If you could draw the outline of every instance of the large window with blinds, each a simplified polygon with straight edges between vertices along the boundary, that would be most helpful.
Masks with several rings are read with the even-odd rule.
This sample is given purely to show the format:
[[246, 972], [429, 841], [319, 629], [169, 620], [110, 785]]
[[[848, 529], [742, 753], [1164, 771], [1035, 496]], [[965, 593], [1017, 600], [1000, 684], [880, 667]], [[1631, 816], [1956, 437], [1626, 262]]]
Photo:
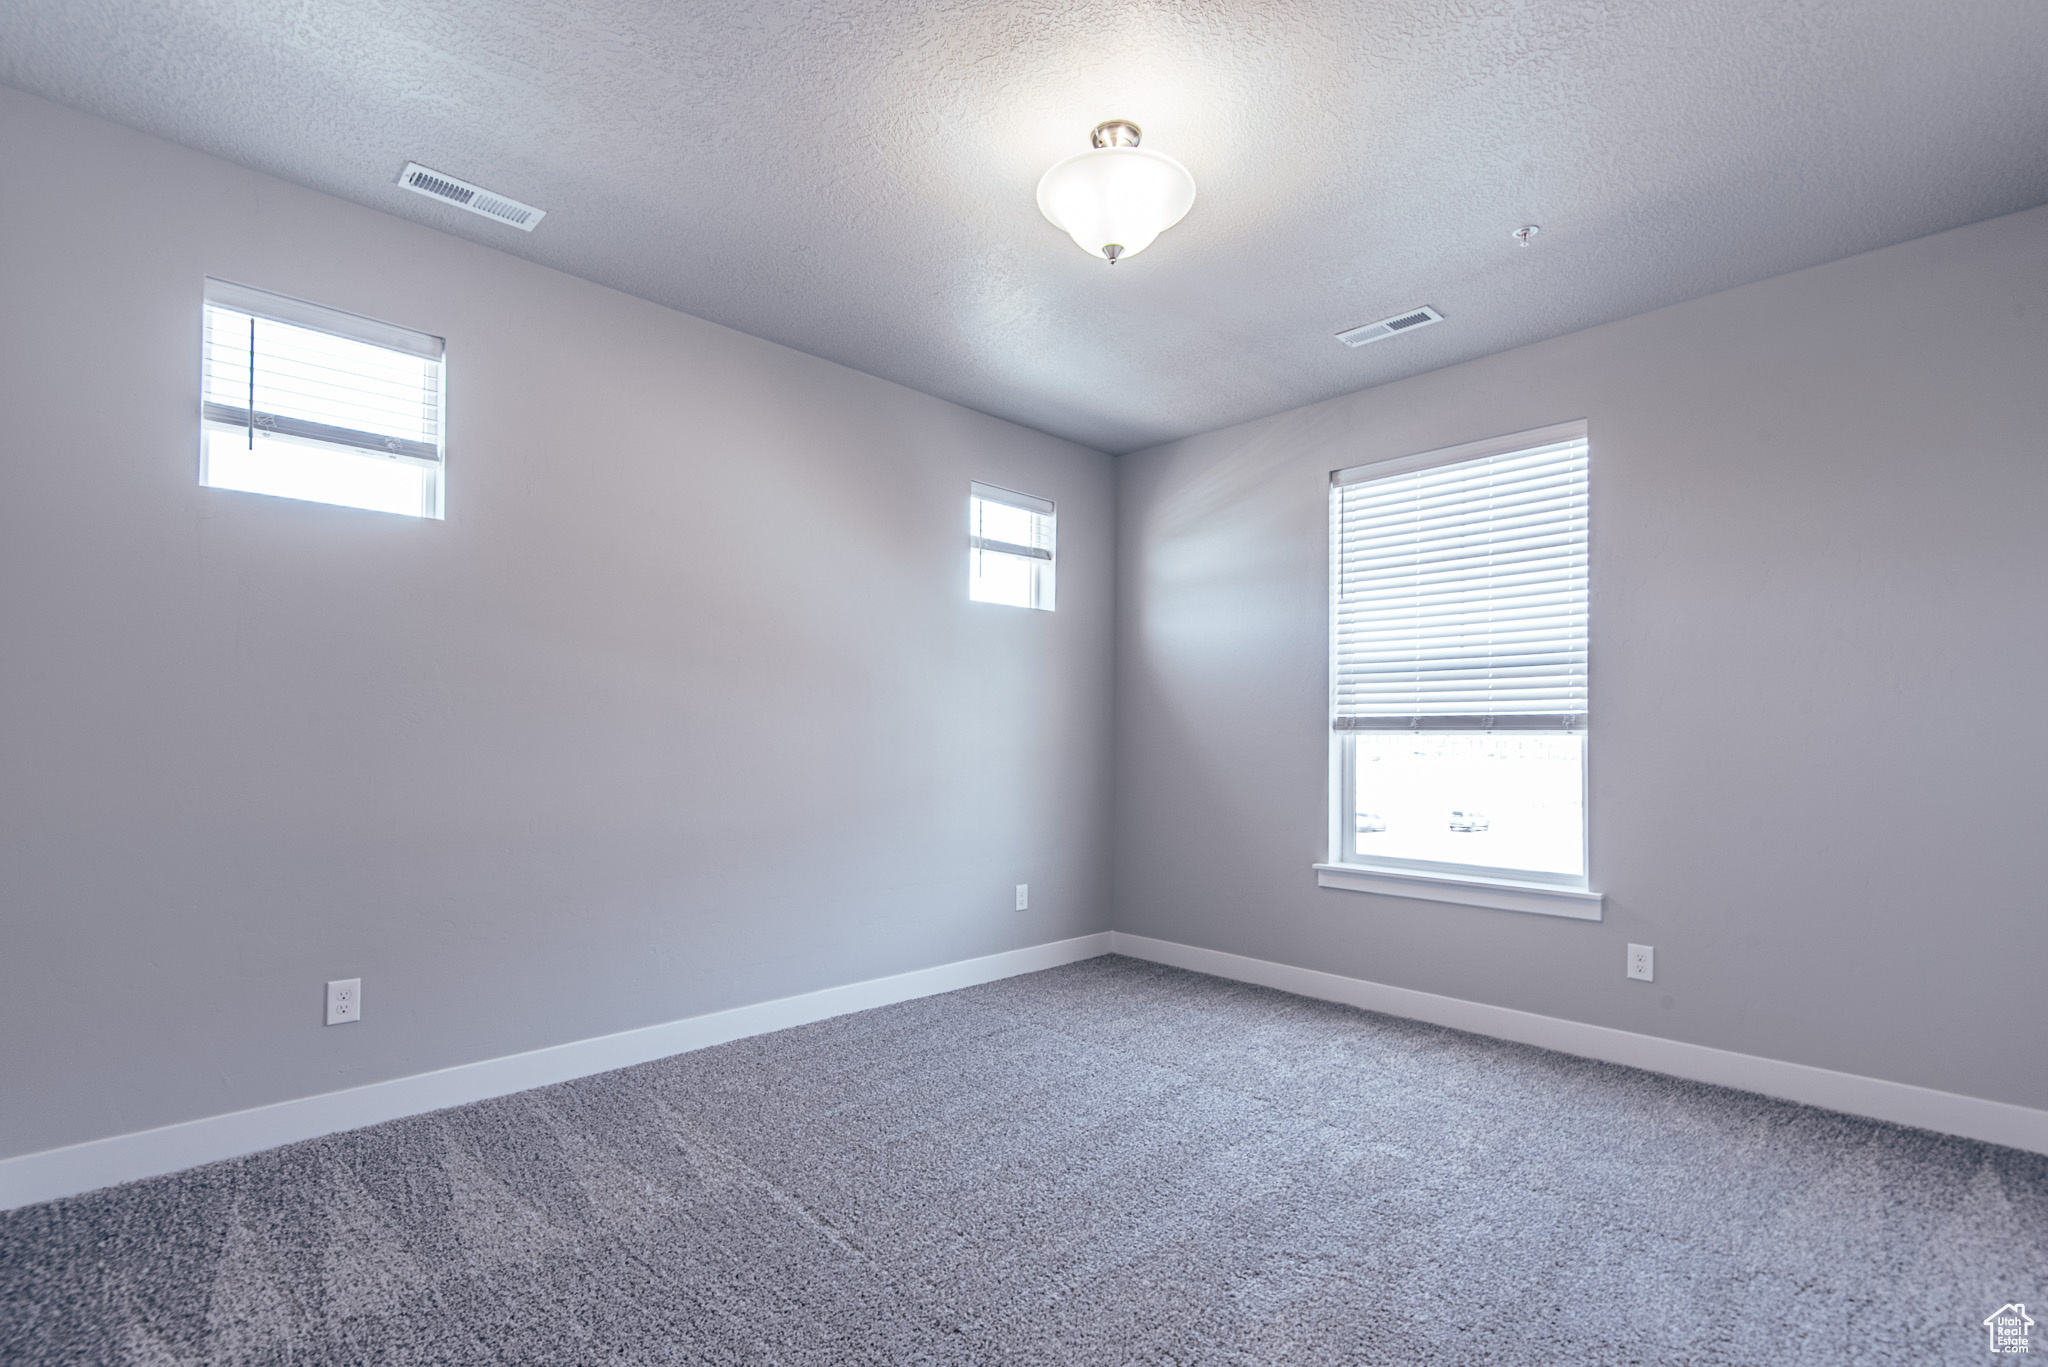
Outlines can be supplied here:
[[240, 285], [208, 279], [205, 289], [203, 357], [201, 481], [202, 485], [430, 518], [443, 516], [443, 342], [437, 337]]
[[1588, 443], [1583, 422], [1336, 472], [1331, 479], [1333, 861], [1409, 874], [1515, 881], [1581, 889], [1587, 886]]

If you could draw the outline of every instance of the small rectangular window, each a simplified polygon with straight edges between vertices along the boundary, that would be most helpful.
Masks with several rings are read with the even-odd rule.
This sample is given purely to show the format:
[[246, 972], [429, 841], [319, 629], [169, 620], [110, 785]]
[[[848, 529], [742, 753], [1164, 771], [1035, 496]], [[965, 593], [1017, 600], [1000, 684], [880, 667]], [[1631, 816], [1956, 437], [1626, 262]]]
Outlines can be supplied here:
[[1588, 587], [1588, 448], [1582, 423], [1513, 438], [1341, 471], [1332, 475], [1332, 762], [1337, 775], [1334, 861], [1406, 872], [1586, 886], [1586, 775]]
[[443, 342], [440, 338], [224, 281], [206, 281], [203, 356], [201, 481], [202, 485], [430, 518], [443, 516]]
[[1052, 501], [976, 482], [971, 485], [969, 530], [970, 562], [969, 593], [973, 601], [1049, 610], [1054, 608], [1055, 535], [1056, 531], [1055, 505]]

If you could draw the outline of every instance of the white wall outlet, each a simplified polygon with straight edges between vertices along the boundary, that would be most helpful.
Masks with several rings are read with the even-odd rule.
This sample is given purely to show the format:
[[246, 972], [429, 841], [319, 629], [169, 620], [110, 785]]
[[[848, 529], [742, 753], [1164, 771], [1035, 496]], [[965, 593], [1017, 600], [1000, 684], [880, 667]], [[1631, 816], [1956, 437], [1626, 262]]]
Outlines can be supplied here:
[[1015, 888], [1015, 910], [1020, 911], [1028, 909], [1029, 905], [1029, 891], [1028, 884], [1017, 884]]
[[357, 979], [331, 980], [326, 983], [326, 1024], [330, 1026], [359, 1021], [361, 1014], [361, 980]]
[[1654, 947], [1629, 943], [1627, 947], [1627, 978], [1635, 980], [1654, 981]]

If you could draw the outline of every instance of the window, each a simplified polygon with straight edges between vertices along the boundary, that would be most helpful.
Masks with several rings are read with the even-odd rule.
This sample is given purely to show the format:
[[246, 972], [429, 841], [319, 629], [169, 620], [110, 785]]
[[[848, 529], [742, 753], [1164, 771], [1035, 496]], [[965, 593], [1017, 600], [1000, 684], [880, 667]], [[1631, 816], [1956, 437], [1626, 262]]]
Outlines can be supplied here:
[[1585, 890], [1588, 581], [1588, 448], [1582, 423], [1505, 439], [1340, 471], [1332, 475], [1332, 748], [1335, 863], [1428, 877], [1510, 881]]
[[431, 518], [442, 517], [443, 343], [439, 338], [227, 282], [206, 281], [203, 357], [201, 484], [210, 486]]
[[976, 482], [971, 485], [969, 529], [970, 561], [969, 592], [971, 600], [1047, 610], [1054, 608], [1055, 504], [1051, 501]]

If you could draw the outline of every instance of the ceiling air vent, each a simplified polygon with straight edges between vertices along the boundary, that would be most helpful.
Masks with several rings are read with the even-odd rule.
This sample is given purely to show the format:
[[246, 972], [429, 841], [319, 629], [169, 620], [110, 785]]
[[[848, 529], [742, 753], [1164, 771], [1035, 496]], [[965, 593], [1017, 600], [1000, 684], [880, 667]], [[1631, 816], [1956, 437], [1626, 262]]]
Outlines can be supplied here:
[[1353, 328], [1336, 334], [1337, 340], [1355, 348], [1443, 320], [1442, 315], [1432, 308], [1424, 306], [1372, 323]]
[[530, 233], [545, 215], [543, 211], [415, 163], [408, 163], [397, 180], [400, 185], [419, 194], [469, 211]]

